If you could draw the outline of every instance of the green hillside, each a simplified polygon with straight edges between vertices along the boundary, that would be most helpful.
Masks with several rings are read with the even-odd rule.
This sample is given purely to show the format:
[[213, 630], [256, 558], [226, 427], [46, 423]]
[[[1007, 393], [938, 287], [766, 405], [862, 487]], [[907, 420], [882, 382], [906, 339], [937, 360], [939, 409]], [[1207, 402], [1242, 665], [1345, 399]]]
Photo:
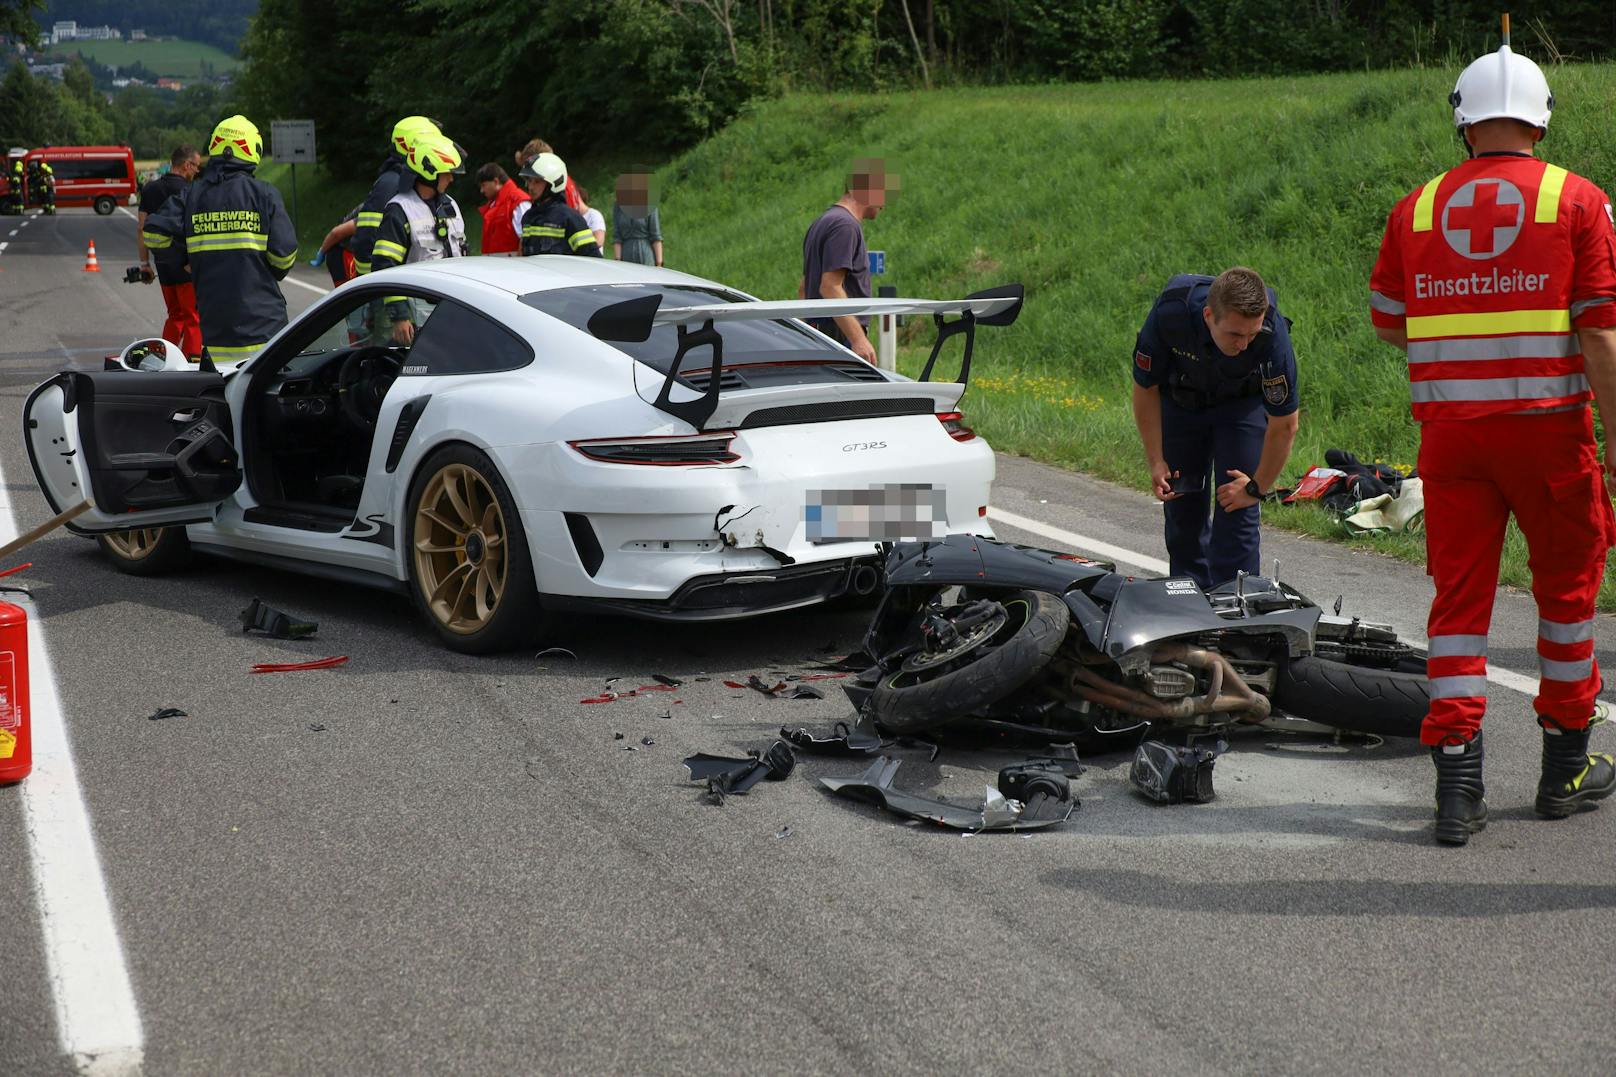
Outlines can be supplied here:
[[156, 75], [180, 78], [196, 78], [206, 74], [220, 74], [232, 72], [240, 65], [239, 59], [214, 46], [188, 40], [138, 41], [109, 41], [65, 42], [51, 49], [51, 56], [65, 59], [77, 53], [104, 65], [121, 68], [140, 63]]
[[[1028, 286], [1026, 309], [1015, 327], [983, 331], [964, 412], [994, 446], [1144, 488], [1146, 475], [1128, 404], [1133, 339], [1153, 297], [1171, 275], [1250, 264], [1276, 288], [1293, 328], [1302, 398], [1301, 430], [1288, 478], [1323, 460], [1328, 446], [1405, 466], [1414, 463], [1419, 432], [1409, 416], [1403, 357], [1374, 337], [1367, 313], [1367, 281], [1389, 210], [1404, 193], [1461, 159], [1445, 100], [1457, 71], [1438, 70], [1218, 82], [1135, 82], [770, 100], [664, 169], [663, 219], [669, 265], [735, 284], [766, 299], [796, 295], [803, 229], [838, 194], [847, 163], [856, 156], [884, 156], [902, 179], [901, 193], [867, 232], [870, 247], [888, 251], [888, 277], [903, 295], [941, 298], [1012, 280]], [[1551, 69], [1558, 104], [1544, 154], [1608, 188], [1616, 187], [1616, 131], [1609, 122], [1609, 102], [1616, 98], [1616, 64]], [[1284, 509], [1265, 518], [1320, 533], [1339, 533], [1322, 514]], [[914, 324], [900, 362], [914, 374], [931, 339], [930, 325]], [[1422, 541], [1380, 538], [1359, 542], [1417, 559]], [[1515, 535], [1510, 581], [1525, 583], [1524, 549]], [[1606, 605], [1616, 604], [1616, 589], [1607, 581]]]

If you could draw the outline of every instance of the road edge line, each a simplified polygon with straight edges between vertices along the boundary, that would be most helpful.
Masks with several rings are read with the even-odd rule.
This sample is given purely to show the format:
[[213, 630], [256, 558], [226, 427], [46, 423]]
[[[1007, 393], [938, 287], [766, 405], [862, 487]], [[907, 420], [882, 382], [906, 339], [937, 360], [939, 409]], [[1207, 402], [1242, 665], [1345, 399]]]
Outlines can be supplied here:
[[[21, 798], [61, 1049], [72, 1058], [81, 1073], [95, 1077], [139, 1077], [144, 1061], [144, 1034], [117, 925], [71, 749], [45, 637], [44, 623], [29, 595], [8, 595], [29, 614], [30, 723], [34, 760], [33, 773], [21, 783]], [[0, 471], [0, 543], [17, 535], [14, 512]]]

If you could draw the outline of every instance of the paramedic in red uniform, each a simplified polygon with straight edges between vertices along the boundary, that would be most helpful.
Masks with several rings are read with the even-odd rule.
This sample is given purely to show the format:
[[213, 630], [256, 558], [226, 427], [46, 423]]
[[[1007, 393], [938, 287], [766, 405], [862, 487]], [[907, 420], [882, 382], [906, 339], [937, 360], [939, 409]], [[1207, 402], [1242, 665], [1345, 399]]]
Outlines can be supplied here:
[[1594, 656], [1595, 599], [1616, 527], [1608, 491], [1616, 488], [1616, 454], [1599, 455], [1589, 403], [1596, 401], [1608, 424], [1616, 419], [1616, 238], [1609, 199], [1594, 183], [1532, 156], [1549, 123], [1553, 100], [1541, 69], [1506, 45], [1466, 67], [1450, 100], [1470, 158], [1424, 184], [1400, 201], [1390, 215], [1371, 283], [1370, 307], [1378, 336], [1408, 352], [1413, 417], [1422, 425], [1418, 465], [1424, 484], [1428, 565], [1437, 591], [1428, 623], [1431, 703], [1421, 734], [1436, 763], [1436, 841], [1460, 846], [1487, 822], [1482, 779], [1487, 642], [1506, 524], [1512, 512], [1527, 541], [1537, 606], [1540, 682], [1535, 707], [1543, 734], [1542, 768], [1534, 809], [1544, 818], [1563, 818], [1616, 791], [1616, 758], [1588, 752], [1588, 726], [1602, 682]]

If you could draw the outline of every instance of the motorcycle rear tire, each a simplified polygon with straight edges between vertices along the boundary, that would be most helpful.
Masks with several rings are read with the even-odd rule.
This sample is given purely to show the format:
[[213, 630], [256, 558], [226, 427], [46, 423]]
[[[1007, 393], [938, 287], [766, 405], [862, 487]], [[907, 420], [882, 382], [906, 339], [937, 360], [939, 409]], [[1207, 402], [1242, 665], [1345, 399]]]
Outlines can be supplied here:
[[1306, 655], [1280, 667], [1272, 698], [1279, 708], [1296, 717], [1350, 731], [1393, 737], [1418, 737], [1431, 700], [1424, 658], [1408, 658], [1395, 670], [1378, 669]]
[[1055, 654], [1066, 634], [1070, 617], [1068, 607], [1058, 595], [1038, 591], [1015, 592], [1000, 600], [1007, 606], [1025, 601], [1028, 611], [1009, 639], [994, 648], [980, 650], [978, 658], [963, 666], [913, 684], [900, 684], [903, 674], [889, 674], [878, 683], [871, 697], [871, 713], [877, 723], [889, 732], [902, 735], [925, 731], [965, 717], [1012, 693], [1044, 668]]

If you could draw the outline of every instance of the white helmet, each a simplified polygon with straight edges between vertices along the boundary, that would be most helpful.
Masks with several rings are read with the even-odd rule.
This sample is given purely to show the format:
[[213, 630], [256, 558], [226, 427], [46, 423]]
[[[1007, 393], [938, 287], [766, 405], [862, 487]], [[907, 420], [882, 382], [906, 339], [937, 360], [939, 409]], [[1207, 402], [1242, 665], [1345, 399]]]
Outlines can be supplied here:
[[1460, 129], [1490, 119], [1511, 118], [1545, 131], [1555, 102], [1543, 72], [1535, 62], [1516, 54], [1505, 43], [1497, 52], [1477, 58], [1461, 74], [1449, 99], [1454, 111], [1454, 123]]
[[552, 193], [561, 193], [565, 190], [567, 179], [566, 167], [562, 159], [554, 153], [538, 153], [529, 160], [519, 173], [519, 178], [537, 178], [547, 183]]

